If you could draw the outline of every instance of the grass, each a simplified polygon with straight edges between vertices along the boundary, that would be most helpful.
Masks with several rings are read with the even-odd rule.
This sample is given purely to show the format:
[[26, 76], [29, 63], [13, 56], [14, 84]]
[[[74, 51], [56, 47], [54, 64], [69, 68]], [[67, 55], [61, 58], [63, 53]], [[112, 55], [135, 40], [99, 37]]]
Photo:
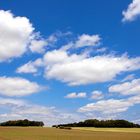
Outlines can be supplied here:
[[[94, 132], [92, 127], [92, 131], [85, 131], [84, 129], [80, 128], [78, 128], [82, 130], [74, 130], [76, 129], [68, 130], [52, 128], [42, 128], [24, 127], [0, 127], [0, 140], [140, 140], [140, 133], [133, 132], [129, 133], [129, 132], [127, 129], [128, 132], [123, 133], [123, 130], [120, 132], [115, 133], [117, 132], [106, 131], [106, 129], [105, 127], [103, 132], [103, 130], [99, 132], [98, 130], [95, 131]], [[137, 129], [134, 130], [138, 131]], [[140, 132], [140, 129], [139, 130]]]

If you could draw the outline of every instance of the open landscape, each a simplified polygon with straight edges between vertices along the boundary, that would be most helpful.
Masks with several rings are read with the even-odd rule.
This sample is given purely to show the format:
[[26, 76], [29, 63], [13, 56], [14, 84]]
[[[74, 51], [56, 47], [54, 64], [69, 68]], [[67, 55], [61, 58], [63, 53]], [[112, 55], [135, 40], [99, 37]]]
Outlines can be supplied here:
[[0, 140], [140, 140], [140, 0], [0, 0]]
[[71, 129], [78, 130], [84, 130], [98, 132], [108, 132], [106, 133], [113, 132], [121, 132], [126, 133], [124, 132], [129, 133], [140, 133], [140, 128], [102, 128], [88, 127], [75, 127]]
[[[54, 125], [51, 127], [43, 127], [44, 123], [39, 121], [31, 121], [26, 119], [24, 120], [15, 120], [11, 121], [11, 120], [6, 122], [0, 123], [0, 140], [78, 140], [76, 139], [83, 140], [126, 140], [124, 139], [131, 140], [140, 140], [140, 125], [129, 122], [125, 120], [109, 120], [103, 121], [105, 120], [100, 121], [96, 119], [85, 120], [85, 121], [75, 123], [65, 124]], [[100, 127], [104, 125], [104, 128]], [[127, 127], [128, 128], [123, 128], [123, 127]]]
[[[140, 130], [139, 128], [137, 129], [130, 128], [126, 129], [118, 129], [114, 128], [110, 129], [111, 130], [105, 128], [103, 129], [97, 128], [93, 128], [87, 130], [93, 130], [91, 131], [85, 131], [82, 127], [81, 130], [74, 130], [76, 129], [69, 130], [52, 128], [48, 128], [28, 127], [0, 127], [0, 140], [140, 140]], [[112, 132], [115, 131], [117, 132]], [[109, 130], [109, 132], [107, 131]], [[131, 130], [131, 134], [130, 132]]]

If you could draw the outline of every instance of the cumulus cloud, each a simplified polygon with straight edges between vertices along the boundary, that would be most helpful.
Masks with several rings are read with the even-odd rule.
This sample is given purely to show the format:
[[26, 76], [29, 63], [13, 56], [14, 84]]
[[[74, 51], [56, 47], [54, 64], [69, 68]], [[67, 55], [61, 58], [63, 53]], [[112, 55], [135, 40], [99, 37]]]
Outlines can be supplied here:
[[132, 122], [136, 124], [140, 124], [140, 119], [139, 118], [132, 121]]
[[31, 51], [31, 52], [35, 53], [39, 53], [42, 54], [46, 52], [48, 50], [46, 49], [54, 48], [58, 45], [55, 44], [58, 43], [60, 39], [63, 40], [65, 40], [68, 36], [72, 34], [71, 32], [64, 32], [64, 33], [60, 31], [58, 31], [52, 34], [46, 38], [42, 38], [40, 34], [39, 33], [35, 33], [34, 38], [31, 42], [29, 47]]
[[[140, 102], [140, 95], [138, 99], [134, 96], [127, 99], [111, 99], [99, 101], [95, 103], [91, 103], [84, 106], [79, 109], [79, 113], [77, 112], [74, 113], [66, 112], [59, 110], [55, 107], [51, 106], [50, 107], [41, 105], [33, 104], [24, 100], [15, 99], [7, 98], [0, 98], [0, 106], [1, 110], [3, 108], [7, 110], [3, 113], [0, 113], [0, 121], [6, 121], [10, 119], [10, 120], [21, 119], [26, 119], [43, 121], [46, 124], [44, 125], [50, 126], [54, 124], [69, 123], [87, 119], [88, 118], [107, 119], [109, 119], [116, 118], [118, 113], [121, 113], [126, 111], [132, 106], [135, 104], [139, 104]], [[57, 115], [57, 119], [56, 117]]]
[[[95, 40], [92, 38], [98, 38], [97, 44], [95, 43], [97, 45], [100, 41], [100, 37], [97, 35], [92, 35], [82, 34], [76, 42], [72, 41], [65, 45], [62, 45], [59, 49], [53, 48], [48, 51], [44, 54], [43, 58], [39, 59], [35, 61], [30, 61], [27, 63], [19, 67], [17, 70], [18, 73], [32, 73], [34, 74], [38, 72], [38, 68], [41, 67], [45, 68], [44, 72], [44, 76], [48, 79], [55, 79], [73, 86], [76, 85], [83, 85], [95, 83], [100, 83], [110, 81], [114, 79], [118, 75], [123, 73], [124, 72], [133, 71], [139, 69], [140, 69], [140, 57], [132, 58], [131, 58], [125, 54], [119, 56], [111, 54], [99, 54], [94, 56], [88, 53], [87, 53], [85, 49], [81, 52], [76, 50], [78, 49], [77, 48], [84, 46], [88, 46], [93, 45]], [[52, 38], [51, 36], [49, 40], [56, 40]], [[36, 64], [36, 61], [38, 62], [39, 60], [39, 64]], [[76, 44], [80, 44], [81, 45], [76, 45]], [[80, 46], [78, 47], [76, 48], [76, 46]]]
[[101, 39], [99, 35], [92, 35], [84, 34], [80, 36], [79, 36], [78, 40], [75, 42], [74, 46], [78, 48], [84, 47], [87, 46], [94, 46], [98, 45]]
[[84, 114], [90, 114], [91, 116], [93, 115], [101, 117], [104, 119], [107, 117], [107, 119], [110, 115], [111, 118], [115, 118], [121, 114], [121, 113], [125, 112], [131, 107], [132, 107], [137, 104], [140, 104], [140, 96], [139, 94], [137, 95], [133, 95], [128, 98], [120, 99], [111, 99], [101, 100], [94, 103], [90, 103], [83, 106], [78, 109], [78, 112], [80, 112]]
[[26, 102], [22, 100], [18, 100], [9, 98], [0, 98], [0, 106], [18, 106], [19, 107], [24, 105], [25, 103], [26, 105]]
[[100, 44], [101, 38], [99, 35], [91, 35], [87, 34], [83, 34], [79, 36], [75, 41], [71, 41], [67, 44], [61, 47], [63, 48], [60, 49], [67, 50], [72, 48], [76, 49], [80, 49], [79, 48], [97, 46]]
[[140, 17], [140, 0], [133, 0], [132, 3], [130, 3], [127, 9], [128, 10], [123, 11], [123, 16], [124, 16], [122, 21], [131, 21], [135, 20], [139, 15]]
[[39, 67], [45, 68], [44, 69], [44, 74], [47, 80], [48, 79], [55, 79], [73, 86], [78, 85], [83, 85], [95, 83], [101, 83], [113, 80], [118, 75], [124, 73], [122, 72], [134, 71], [140, 69], [140, 57], [131, 58], [125, 54], [119, 56], [111, 54], [103, 54], [92, 56], [85, 52], [79, 53], [74, 52], [74, 50], [71, 52], [69, 49], [70, 46], [65, 45], [58, 49], [51, 50], [45, 53], [43, 57], [38, 59], [34, 61], [30, 61], [27, 63], [19, 67], [17, 70], [18, 73], [37, 73]]
[[30, 49], [33, 53], [37, 52], [35, 53], [44, 53], [45, 52], [45, 48], [44, 47], [48, 45], [48, 42], [42, 39], [43, 40], [32, 40], [30, 45]]
[[24, 118], [33, 120], [36, 119], [34, 120], [39, 120], [43, 121], [40, 119], [44, 118], [43, 120], [45, 120], [45, 116], [47, 120], [47, 117], [50, 117], [49, 120], [56, 112], [54, 107], [49, 107], [33, 104], [28, 102], [24, 100], [15, 99], [7, 98], [0, 98], [0, 107], [3, 108], [3, 107], [8, 109], [9, 110], [4, 113], [0, 113], [0, 116], [4, 119], [0, 119], [1, 121], [5, 121], [11, 119], [9, 120], [16, 119], [26, 119]]
[[0, 33], [1, 31], [0, 40], [0, 62], [9, 60], [10, 59], [22, 56], [28, 50], [29, 50], [34, 53], [44, 53], [46, 49], [45, 47], [56, 41], [57, 38], [53, 35], [50, 36], [46, 39], [42, 38], [39, 32], [34, 32], [35, 29], [32, 24], [27, 17], [24, 17], [16, 16], [10, 11], [8, 11], [0, 10]]
[[124, 82], [132, 80], [136, 77], [135, 76], [134, 74], [129, 74], [131, 75], [128, 75], [120, 82]]
[[86, 93], [84, 92], [77, 93], [73, 92], [74, 93], [71, 93], [65, 96], [65, 98], [71, 98], [69, 99], [78, 98], [86, 98]]
[[9, 11], [0, 10], [0, 45], [0, 61], [5, 61], [12, 58], [19, 57], [27, 51], [27, 47], [29, 43], [33, 36], [34, 27], [33, 27], [28, 18], [24, 17], [20, 17], [20, 16], [17, 17], [15, 16]]
[[56, 108], [52, 106], [48, 107], [48, 106], [39, 105], [28, 102], [28, 101], [16, 99], [6, 98], [0, 98], [0, 108], [2, 109], [6, 109], [4, 113], [2, 111], [0, 114], [0, 119], [1, 123], [3, 121], [11, 120], [24, 119], [35, 120], [42, 121], [44, 122], [46, 126], [50, 126], [56, 124], [64, 123], [68, 123], [78, 121], [85, 117], [81, 116], [77, 113], [70, 113], [59, 110]]
[[114, 99], [109, 99], [107, 100], [102, 100], [95, 103], [91, 103], [84, 106], [78, 109], [80, 110], [77, 111], [82, 112], [100, 112], [102, 114], [113, 114], [120, 113], [126, 111], [127, 111], [130, 106], [133, 106], [133, 103], [130, 103], [129, 101], [121, 99], [120, 100]]
[[102, 92], [103, 91], [101, 91], [96, 90], [92, 92], [91, 99], [99, 100], [103, 98], [104, 98], [104, 96]]
[[44, 61], [45, 65], [46, 65], [50, 64], [49, 65], [61, 64], [65, 63], [64, 64], [77, 61], [83, 60], [83, 59], [87, 56], [83, 54], [81, 55], [73, 54], [69, 55], [68, 52], [60, 49], [61, 50], [55, 50], [47, 52], [44, 56]]
[[23, 65], [18, 68], [17, 68], [16, 72], [19, 73], [37, 73], [39, 67], [42, 67], [44, 65], [42, 61], [43, 60], [39, 58], [34, 61], [30, 61], [27, 63]]
[[140, 93], [140, 79], [135, 79], [129, 82], [125, 82], [120, 84], [113, 85], [110, 87], [109, 88], [109, 92], [114, 92], [119, 93], [123, 95], [135, 95]]
[[6, 96], [23, 96], [28, 95], [39, 92], [40, 91], [44, 88], [43, 87], [34, 82], [32, 82], [26, 79], [17, 77], [0, 77], [0, 94]]
[[133, 104], [140, 104], [140, 95], [138, 94], [139, 95], [135, 95], [128, 98], [128, 101]]
[[129, 58], [128, 56], [124, 55], [120, 56], [110, 55], [102, 55], [91, 57], [85, 54], [70, 54], [69, 52], [62, 50], [54, 50], [46, 53], [44, 57], [44, 63], [46, 67], [45, 74], [46, 78], [51, 79], [56, 79], [69, 84], [70, 85], [81, 85], [93, 83], [97, 83], [106, 82], [111, 80], [116, 77], [120, 73], [128, 71], [132, 71], [140, 68], [140, 59], [139, 57], [135, 58]]
[[30, 42], [30, 46], [29, 47], [32, 53], [38, 53], [42, 54], [45, 53], [46, 50], [55, 43], [57, 42], [59, 37], [62, 36], [63, 33], [59, 32], [60, 33], [55, 32], [57, 33], [52, 34], [47, 38], [46, 39], [42, 38], [40, 34], [38, 33], [35, 34], [34, 39]]

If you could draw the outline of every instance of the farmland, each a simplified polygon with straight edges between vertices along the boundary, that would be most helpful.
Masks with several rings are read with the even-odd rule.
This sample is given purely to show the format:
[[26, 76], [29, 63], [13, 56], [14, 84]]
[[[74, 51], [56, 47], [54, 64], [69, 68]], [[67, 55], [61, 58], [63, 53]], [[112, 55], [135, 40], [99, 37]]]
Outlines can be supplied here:
[[130, 133], [140, 133], [140, 128], [101, 128], [87, 127], [76, 127], [72, 129], [79, 130], [85, 130], [99, 132], [122, 132], [125, 133], [123, 132]]
[[[90, 131], [85, 128], [85, 130], [82, 128], [75, 129], [69, 130], [52, 128], [30, 127], [0, 127], [0, 140], [78, 140], [76, 139], [83, 140], [126, 140], [140, 140], [140, 129], [132, 128], [125, 129], [113, 128], [109, 129], [103, 128], [89, 128], [91, 129]], [[116, 132], [113, 132], [114, 131]]]

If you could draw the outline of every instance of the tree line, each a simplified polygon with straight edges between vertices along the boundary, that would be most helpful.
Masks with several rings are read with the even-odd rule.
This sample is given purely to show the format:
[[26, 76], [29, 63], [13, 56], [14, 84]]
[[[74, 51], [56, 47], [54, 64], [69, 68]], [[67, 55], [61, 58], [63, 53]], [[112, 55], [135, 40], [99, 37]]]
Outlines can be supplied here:
[[40, 127], [44, 126], [44, 123], [41, 121], [30, 121], [26, 119], [22, 120], [12, 120], [0, 123], [0, 126], [40, 126]]
[[124, 120], [101, 120], [93, 119], [90, 119], [76, 123], [75, 121], [75, 123], [63, 124], [57, 125], [53, 125], [53, 127], [104, 127], [108, 128], [106, 127], [111, 128], [115, 127], [118, 128], [140, 128], [140, 125], [139, 124], [135, 124], [131, 122]]

